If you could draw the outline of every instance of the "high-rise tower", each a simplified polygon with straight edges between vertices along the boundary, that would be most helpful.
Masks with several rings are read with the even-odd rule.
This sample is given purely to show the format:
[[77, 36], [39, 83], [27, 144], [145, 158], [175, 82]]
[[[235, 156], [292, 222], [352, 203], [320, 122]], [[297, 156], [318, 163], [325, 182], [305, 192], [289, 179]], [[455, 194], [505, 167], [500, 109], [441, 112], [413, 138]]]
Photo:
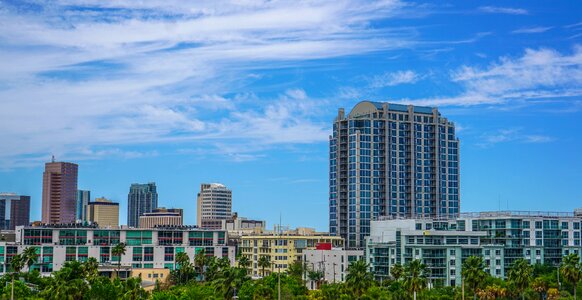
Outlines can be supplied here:
[[91, 200], [90, 191], [88, 190], [78, 190], [77, 192], [76, 209], [76, 218], [77, 220], [86, 221], [88, 220], [87, 213], [87, 206], [88, 204]]
[[132, 184], [128, 196], [128, 226], [133, 227], [139, 227], [139, 217], [145, 213], [153, 212], [151, 211], [158, 207], [158, 196], [156, 187], [155, 183], [149, 183], [145, 184]]
[[0, 230], [14, 230], [16, 226], [28, 226], [30, 221], [30, 196], [18, 195], [11, 193], [0, 193]]
[[232, 217], [232, 191], [228, 189], [225, 185], [217, 183], [213, 183], [209, 184], [201, 184], [201, 188], [197, 198], [197, 225], [202, 228], [215, 229], [220, 229], [222, 225], [222, 220], [228, 219]]
[[78, 178], [78, 165], [73, 163], [63, 162], [55, 162], [53, 157], [53, 161], [45, 164], [45, 170], [43, 174], [42, 212], [42, 222], [51, 224], [70, 223], [74, 223], [76, 219], [77, 180]]
[[333, 125], [333, 133], [330, 137], [330, 188], [329, 193], [330, 233], [346, 238], [346, 247], [351, 248], [363, 248], [365, 237], [370, 234], [370, 221], [383, 216], [399, 218], [432, 217], [457, 217], [460, 208], [459, 189], [459, 141], [456, 136], [454, 124], [441, 116], [436, 108], [364, 101], [357, 104], [346, 117], [342, 107]]

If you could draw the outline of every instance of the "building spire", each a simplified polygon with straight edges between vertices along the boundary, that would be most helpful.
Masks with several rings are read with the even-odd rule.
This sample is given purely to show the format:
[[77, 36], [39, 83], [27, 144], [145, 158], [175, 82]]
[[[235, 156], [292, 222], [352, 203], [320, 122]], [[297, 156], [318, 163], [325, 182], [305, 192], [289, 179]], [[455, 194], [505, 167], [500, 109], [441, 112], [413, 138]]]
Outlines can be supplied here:
[[55, 161], [55, 157], [56, 156], [52, 155], [52, 158], [51, 162], [54, 163]]

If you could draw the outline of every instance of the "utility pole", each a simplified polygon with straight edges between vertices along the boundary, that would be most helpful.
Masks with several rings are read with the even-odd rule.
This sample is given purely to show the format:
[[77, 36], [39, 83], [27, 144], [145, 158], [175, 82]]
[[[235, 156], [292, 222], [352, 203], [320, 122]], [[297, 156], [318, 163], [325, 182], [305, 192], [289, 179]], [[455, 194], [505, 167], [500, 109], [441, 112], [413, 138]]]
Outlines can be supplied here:
[[335, 285], [336, 281], [336, 274], [335, 270], [336, 264], [334, 261], [333, 266], [333, 282]]

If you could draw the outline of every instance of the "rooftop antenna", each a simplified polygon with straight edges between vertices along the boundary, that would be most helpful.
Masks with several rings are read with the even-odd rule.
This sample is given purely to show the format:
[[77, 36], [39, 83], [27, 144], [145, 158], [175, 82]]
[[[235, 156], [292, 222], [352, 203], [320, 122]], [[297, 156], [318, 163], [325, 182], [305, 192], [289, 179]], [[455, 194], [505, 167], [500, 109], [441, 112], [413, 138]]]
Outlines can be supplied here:
[[55, 157], [56, 156], [52, 155], [52, 163], [56, 162], [55, 161]]

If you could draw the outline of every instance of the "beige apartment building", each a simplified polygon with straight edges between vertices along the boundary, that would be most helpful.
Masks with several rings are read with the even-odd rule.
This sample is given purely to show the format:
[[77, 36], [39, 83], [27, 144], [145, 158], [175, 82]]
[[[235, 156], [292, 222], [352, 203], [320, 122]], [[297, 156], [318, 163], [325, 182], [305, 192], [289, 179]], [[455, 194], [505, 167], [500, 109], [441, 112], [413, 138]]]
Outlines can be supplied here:
[[161, 207], [155, 209], [150, 213], [144, 213], [139, 219], [139, 228], [151, 228], [167, 226], [183, 226], [183, 209], [175, 208], [167, 208]]
[[[337, 236], [332, 236], [327, 233], [315, 232], [315, 230], [308, 228], [298, 228], [294, 230], [277, 230], [249, 235], [244, 235], [240, 237], [238, 242], [241, 255], [246, 256], [251, 263], [249, 269], [251, 276], [255, 277], [266, 276], [271, 273], [276, 272], [285, 272], [290, 265], [297, 261], [303, 262], [303, 251], [308, 250], [315, 250], [318, 245], [327, 244], [334, 248], [342, 248], [344, 245], [344, 239]], [[266, 256], [270, 263], [270, 266], [264, 268], [259, 265], [259, 259]]]
[[102, 197], [103, 198], [96, 198], [94, 202], [89, 202], [87, 206], [87, 221], [97, 223], [99, 227], [106, 228], [110, 228], [119, 227], [119, 203], [112, 202], [112, 201]]

